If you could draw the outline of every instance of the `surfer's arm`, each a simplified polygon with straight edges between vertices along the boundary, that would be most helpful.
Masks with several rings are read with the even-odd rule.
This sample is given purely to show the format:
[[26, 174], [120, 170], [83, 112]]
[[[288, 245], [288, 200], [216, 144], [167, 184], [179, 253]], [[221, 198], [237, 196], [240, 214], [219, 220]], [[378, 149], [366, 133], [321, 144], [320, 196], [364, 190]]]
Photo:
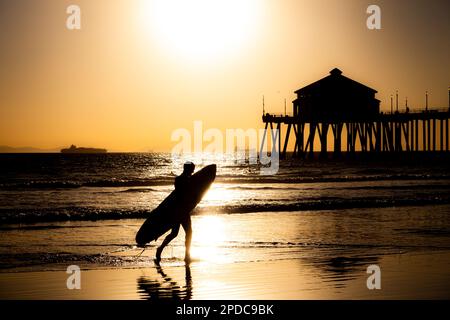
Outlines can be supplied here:
[[175, 180], [174, 187], [175, 185], [175, 190], [179, 190], [180, 188], [180, 177], [176, 177]]
[[186, 190], [188, 185], [189, 179], [189, 177], [181, 175], [175, 178], [175, 190], [182, 191]]
[[175, 178], [175, 188], [176, 190], [180, 190], [185, 189], [186, 183], [187, 185], [188, 178], [186, 176], [182, 175], [181, 175]]

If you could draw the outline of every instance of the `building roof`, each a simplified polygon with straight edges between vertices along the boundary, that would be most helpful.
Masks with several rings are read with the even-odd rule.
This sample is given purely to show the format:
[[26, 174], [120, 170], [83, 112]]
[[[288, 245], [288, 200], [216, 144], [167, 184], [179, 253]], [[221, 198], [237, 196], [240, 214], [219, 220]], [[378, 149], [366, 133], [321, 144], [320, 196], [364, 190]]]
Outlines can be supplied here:
[[356, 81], [342, 75], [342, 71], [337, 68], [333, 68], [335, 69], [331, 70], [329, 75], [321, 79], [302, 88], [294, 92], [297, 94], [302, 93], [316, 87], [323, 85], [323, 84], [328, 85], [334, 85], [341, 83], [345, 82], [354, 86], [355, 87], [359, 87], [362, 89], [373, 92], [374, 94], [378, 92], [374, 89], [364, 85]]

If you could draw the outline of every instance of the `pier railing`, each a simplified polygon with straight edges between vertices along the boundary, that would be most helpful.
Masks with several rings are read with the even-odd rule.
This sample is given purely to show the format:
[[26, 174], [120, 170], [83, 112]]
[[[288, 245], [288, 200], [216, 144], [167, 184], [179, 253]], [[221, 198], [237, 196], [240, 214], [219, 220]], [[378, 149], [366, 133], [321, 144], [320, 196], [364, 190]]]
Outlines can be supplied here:
[[[343, 140], [346, 145], [346, 153], [353, 153], [357, 151], [368, 152], [413, 152], [417, 151], [436, 152], [449, 152], [449, 126], [450, 112], [449, 108], [431, 108], [429, 109], [413, 109], [396, 112], [382, 112], [364, 117], [356, 117], [341, 115], [334, 115], [328, 116], [324, 114], [305, 117], [301, 114], [295, 117], [289, 114], [273, 114], [267, 113], [262, 116], [266, 131], [277, 129], [279, 138], [277, 145], [282, 157], [285, 157], [291, 135], [294, 136], [293, 155], [300, 157], [314, 153], [316, 137], [320, 143], [320, 151], [324, 156], [328, 153], [329, 137], [329, 131], [331, 127], [334, 154], [339, 155], [343, 150]], [[282, 141], [282, 131], [286, 132]]]

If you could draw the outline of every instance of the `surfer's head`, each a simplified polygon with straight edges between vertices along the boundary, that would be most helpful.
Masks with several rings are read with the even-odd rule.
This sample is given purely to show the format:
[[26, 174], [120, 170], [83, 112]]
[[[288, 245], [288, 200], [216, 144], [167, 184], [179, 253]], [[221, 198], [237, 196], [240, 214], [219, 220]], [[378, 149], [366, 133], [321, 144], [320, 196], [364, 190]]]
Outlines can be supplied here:
[[188, 174], [190, 175], [194, 172], [195, 168], [195, 164], [191, 162], [186, 162], [183, 167], [183, 172], [184, 174]]

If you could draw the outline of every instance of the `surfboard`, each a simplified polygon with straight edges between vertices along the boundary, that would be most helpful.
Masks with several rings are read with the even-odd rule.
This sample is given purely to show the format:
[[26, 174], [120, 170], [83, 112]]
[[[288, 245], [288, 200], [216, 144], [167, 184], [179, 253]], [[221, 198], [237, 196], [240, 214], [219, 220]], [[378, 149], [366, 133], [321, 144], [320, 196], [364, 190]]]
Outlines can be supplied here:
[[191, 176], [187, 186], [183, 192], [174, 190], [165, 198], [157, 208], [150, 212], [149, 216], [136, 234], [136, 243], [140, 246], [157, 239], [176, 225], [194, 209], [201, 200], [203, 196], [215, 179], [216, 173], [216, 166], [214, 163], [203, 168]]

